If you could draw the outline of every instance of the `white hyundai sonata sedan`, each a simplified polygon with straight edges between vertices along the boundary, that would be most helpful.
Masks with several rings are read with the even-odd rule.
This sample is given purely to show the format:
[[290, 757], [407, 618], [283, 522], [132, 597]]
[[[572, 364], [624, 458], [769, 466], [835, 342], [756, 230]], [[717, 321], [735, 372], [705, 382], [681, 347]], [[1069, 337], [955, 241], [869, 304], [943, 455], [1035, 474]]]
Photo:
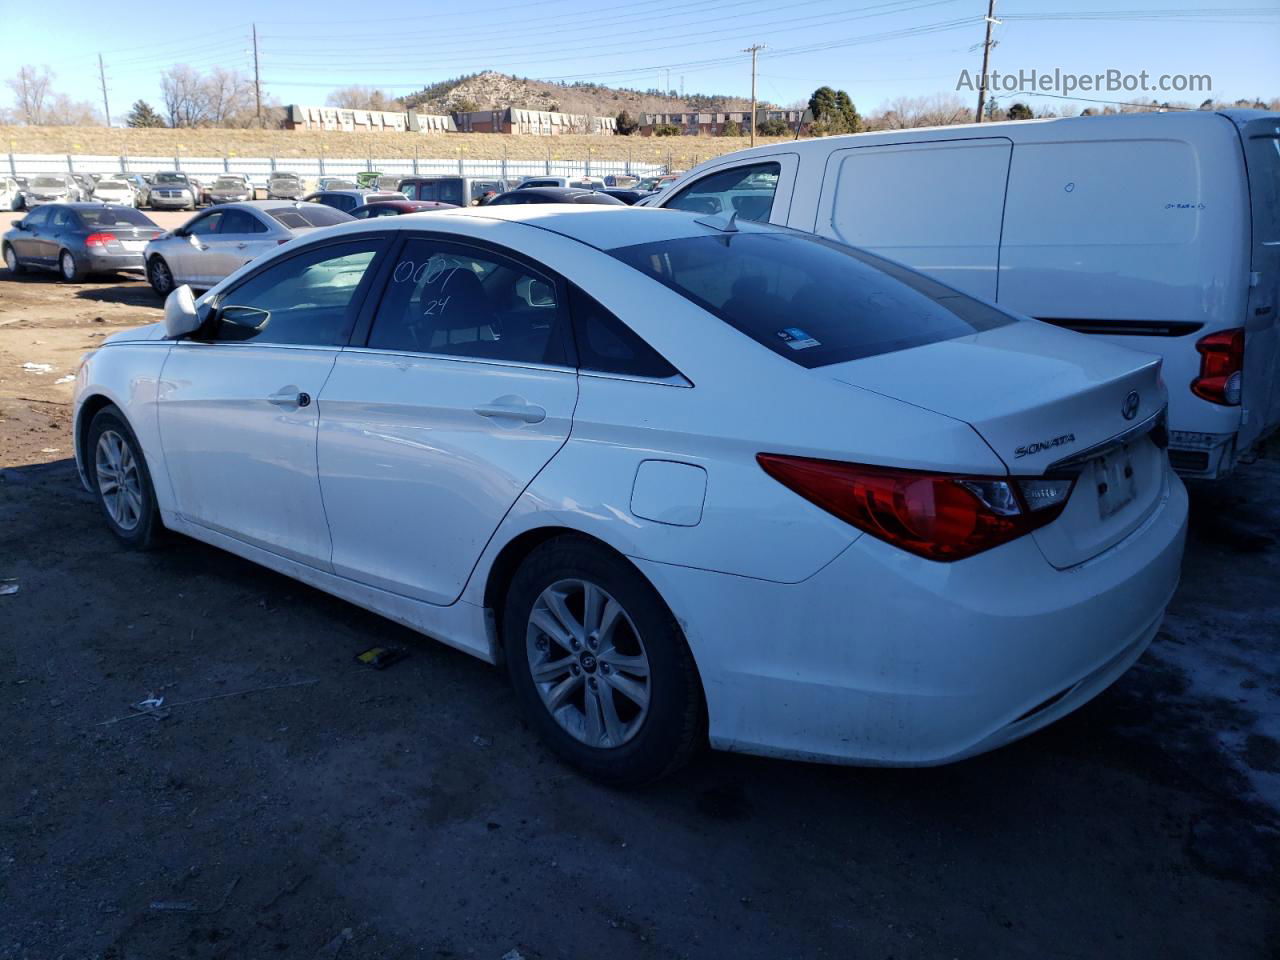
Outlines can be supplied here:
[[662, 776], [705, 742], [722, 749], [842, 762], [912, 766], [948, 762], [1008, 743], [1079, 707], [1119, 677], [1149, 645], [1178, 580], [1187, 511], [1186, 491], [1167, 465], [1159, 359], [1006, 313], [887, 260], [801, 233], [674, 212], [538, 205], [421, 214], [342, 225], [284, 246], [232, 274], [197, 301], [182, 287], [167, 301], [165, 323], [114, 336], [84, 362], [76, 383], [75, 447], [82, 477], [120, 541], [146, 548], [166, 527], [225, 549], [384, 615], [492, 663], [505, 663], [525, 717], [563, 758], [602, 779], [630, 784]]

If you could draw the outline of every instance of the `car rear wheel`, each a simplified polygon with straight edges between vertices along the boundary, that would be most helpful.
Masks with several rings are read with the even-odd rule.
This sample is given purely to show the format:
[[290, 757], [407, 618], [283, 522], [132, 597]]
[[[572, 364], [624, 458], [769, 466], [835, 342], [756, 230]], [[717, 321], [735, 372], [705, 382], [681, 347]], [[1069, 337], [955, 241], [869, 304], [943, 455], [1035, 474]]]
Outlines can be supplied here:
[[68, 282], [76, 282], [84, 278], [84, 271], [70, 251], [62, 250], [59, 257], [59, 272], [62, 279]]
[[162, 297], [167, 297], [172, 291], [175, 285], [172, 273], [165, 260], [159, 256], [154, 256], [148, 264], [147, 273], [149, 282], [155, 292]]
[[152, 483], [141, 448], [133, 432], [116, 407], [106, 406], [95, 415], [89, 427], [84, 459], [97, 499], [112, 533], [125, 544], [136, 549], [147, 550], [156, 544], [163, 529]]
[[26, 267], [19, 262], [15, 252], [12, 247], [6, 246], [4, 250], [4, 258], [7, 269], [12, 274], [18, 275], [27, 273]]
[[627, 560], [582, 537], [566, 536], [553, 539], [536, 548], [519, 568], [508, 590], [503, 617], [503, 637], [508, 670], [524, 717], [561, 758], [593, 777], [617, 785], [637, 785], [661, 778], [685, 763], [704, 739], [702, 690], [698, 674], [681, 629], [657, 592]]

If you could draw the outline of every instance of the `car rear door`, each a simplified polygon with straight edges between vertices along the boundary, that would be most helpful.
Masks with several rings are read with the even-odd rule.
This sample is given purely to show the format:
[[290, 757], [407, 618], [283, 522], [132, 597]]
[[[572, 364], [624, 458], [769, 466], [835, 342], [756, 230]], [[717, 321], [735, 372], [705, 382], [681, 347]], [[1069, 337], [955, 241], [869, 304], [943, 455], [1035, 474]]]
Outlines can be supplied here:
[[163, 453], [178, 512], [189, 522], [270, 552], [325, 570], [330, 565], [330, 540], [316, 472], [317, 398], [354, 321], [385, 238], [368, 236], [308, 246], [251, 274], [221, 297], [209, 332], [176, 342], [162, 370], [158, 409]]
[[274, 240], [269, 239], [268, 228], [255, 214], [246, 209], [232, 208], [224, 211], [216, 232], [206, 238], [207, 251], [203, 253], [208, 272], [207, 281], [212, 282], [222, 279], [276, 245]]
[[1272, 116], [1248, 122], [1241, 129], [1251, 202], [1252, 242], [1250, 285], [1244, 326], [1246, 339], [1242, 391], [1244, 413], [1237, 447], [1243, 449], [1280, 423], [1280, 117]]
[[384, 292], [366, 305], [368, 332], [340, 355], [320, 397], [319, 474], [333, 547], [333, 572], [397, 594], [443, 605], [456, 601], [487, 542], [520, 494], [567, 440], [577, 399], [577, 375], [569, 360], [567, 313], [561, 285], [539, 266], [488, 246], [461, 244], [427, 234], [411, 234], [386, 265]]

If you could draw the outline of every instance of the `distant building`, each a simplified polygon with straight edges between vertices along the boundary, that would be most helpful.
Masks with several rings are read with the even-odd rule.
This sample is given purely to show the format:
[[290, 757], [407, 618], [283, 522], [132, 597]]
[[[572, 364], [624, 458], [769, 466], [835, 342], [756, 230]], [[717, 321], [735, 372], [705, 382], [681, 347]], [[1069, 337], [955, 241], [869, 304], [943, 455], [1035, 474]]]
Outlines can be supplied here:
[[596, 117], [516, 108], [463, 112], [445, 115], [359, 110], [322, 106], [291, 105], [283, 109], [282, 127], [289, 130], [316, 130], [354, 132], [406, 132], [438, 133], [467, 132], [546, 136], [568, 134], [614, 135], [617, 131], [616, 119], [612, 117]]
[[[703, 135], [710, 136], [722, 135], [726, 124], [732, 122], [737, 124], [744, 134], [749, 132], [749, 110], [711, 113], [706, 112], [660, 113], [642, 113], [640, 131], [642, 136], [653, 136], [657, 126], [677, 126], [682, 135], [691, 136]], [[811, 118], [809, 111], [797, 109], [787, 110], [773, 108], [759, 107], [756, 112], [757, 123], [763, 123], [769, 120], [782, 119], [793, 132], [799, 122], [801, 133], [807, 132]]]
[[616, 119], [612, 117], [595, 117], [550, 111], [541, 111], [510, 107], [498, 109], [455, 113], [453, 117], [460, 132], [500, 133], [520, 135], [534, 135], [549, 136], [571, 134], [611, 135], [616, 133]]

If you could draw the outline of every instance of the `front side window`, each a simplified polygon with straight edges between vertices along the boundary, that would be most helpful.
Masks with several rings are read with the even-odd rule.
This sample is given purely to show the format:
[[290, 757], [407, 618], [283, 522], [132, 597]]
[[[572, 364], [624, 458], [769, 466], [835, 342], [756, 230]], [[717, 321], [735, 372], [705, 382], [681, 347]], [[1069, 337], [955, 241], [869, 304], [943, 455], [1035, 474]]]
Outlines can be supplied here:
[[406, 243], [392, 271], [376, 315], [368, 344], [372, 348], [534, 364], [566, 365], [565, 314], [554, 283], [537, 272], [498, 254], [427, 238], [413, 238]]
[[30, 213], [24, 218], [23, 222], [28, 228], [44, 226], [48, 220], [51, 208], [47, 207], [41, 207]]
[[214, 234], [220, 232], [221, 221], [225, 215], [225, 211], [215, 211], [195, 220], [184, 230], [188, 236], [202, 236]]
[[297, 345], [332, 346], [345, 343], [352, 324], [355, 293], [381, 245], [381, 240], [371, 239], [357, 242], [320, 246], [273, 264], [224, 296], [220, 304], [213, 339], [223, 341]]
[[775, 161], [733, 168], [708, 175], [685, 187], [663, 206], [668, 209], [676, 209], [705, 214], [729, 216], [736, 212], [740, 220], [769, 221], [780, 174], [780, 164]]
[[1015, 322], [1008, 314], [899, 265], [854, 248], [790, 230], [756, 231], [689, 237], [612, 249], [613, 256], [685, 297], [765, 347], [805, 367], [812, 368], [965, 336]]

